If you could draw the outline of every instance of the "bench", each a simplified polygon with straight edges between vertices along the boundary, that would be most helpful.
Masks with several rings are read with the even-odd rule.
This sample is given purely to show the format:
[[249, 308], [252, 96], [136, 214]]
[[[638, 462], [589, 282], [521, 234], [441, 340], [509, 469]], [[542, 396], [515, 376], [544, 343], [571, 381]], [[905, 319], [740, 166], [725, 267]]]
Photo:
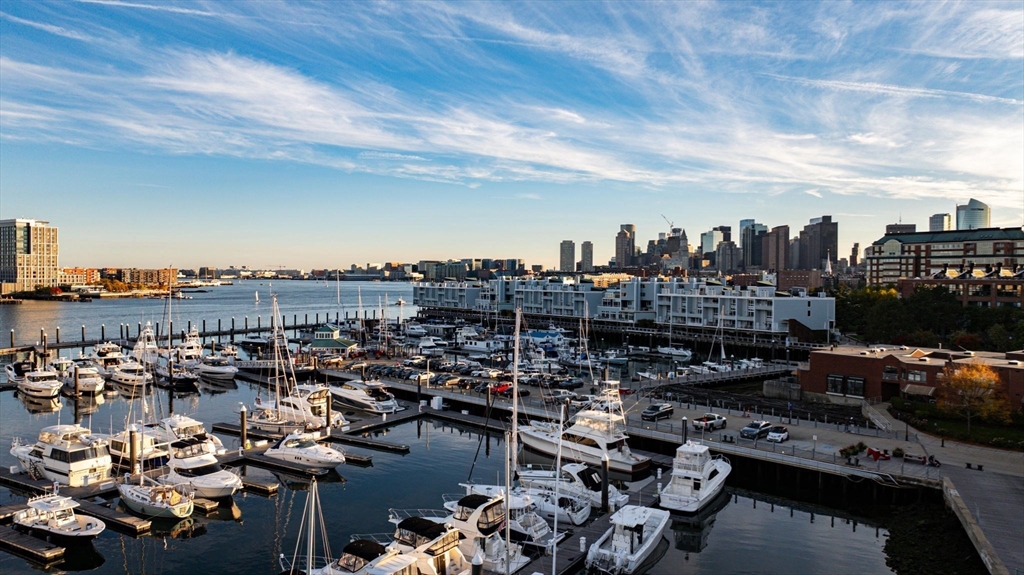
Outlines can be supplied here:
[[904, 456], [904, 461], [925, 464], [927, 460], [926, 456], [907, 453]]

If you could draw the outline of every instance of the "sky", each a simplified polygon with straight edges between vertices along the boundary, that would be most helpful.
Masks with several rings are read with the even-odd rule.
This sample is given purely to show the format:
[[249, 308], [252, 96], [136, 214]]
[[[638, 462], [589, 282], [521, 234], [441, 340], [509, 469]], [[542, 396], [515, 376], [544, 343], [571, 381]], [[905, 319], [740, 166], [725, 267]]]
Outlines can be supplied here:
[[927, 218], [974, 197], [992, 206], [994, 227], [1024, 225], [1024, 11], [1020, 2], [753, 2], [151, 2], [144, 0], [4, 1], [0, 6], [0, 218], [29, 217], [59, 226], [61, 266], [332, 268], [372, 262], [476, 257], [521, 258], [532, 264], [557, 265], [560, 240], [593, 241], [596, 263], [614, 256], [614, 237], [622, 223], [636, 224], [639, 246], [675, 224], [697, 245], [701, 232], [750, 217], [768, 226], [789, 225], [794, 235], [812, 218], [830, 214], [839, 224], [839, 257], [882, 237], [885, 224], [903, 221], [927, 229]]

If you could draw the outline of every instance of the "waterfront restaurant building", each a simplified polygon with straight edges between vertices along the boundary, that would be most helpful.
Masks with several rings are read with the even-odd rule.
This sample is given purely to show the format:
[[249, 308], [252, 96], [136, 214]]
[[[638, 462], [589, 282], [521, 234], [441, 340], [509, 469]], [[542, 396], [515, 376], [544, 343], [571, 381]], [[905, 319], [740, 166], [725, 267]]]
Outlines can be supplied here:
[[797, 369], [798, 381], [805, 399], [819, 399], [837, 403], [858, 403], [867, 399], [880, 399], [885, 402], [894, 397], [934, 397], [940, 384], [940, 375], [947, 366], [977, 362], [987, 365], [994, 369], [1003, 385], [1012, 409], [1020, 410], [1024, 401], [1024, 351], [1006, 352], [978, 352], [928, 348], [835, 346], [830, 348], [812, 351], [808, 362]]
[[16, 219], [0, 220], [0, 295], [23, 291], [30, 291], [40, 288], [57, 288], [61, 279], [61, 271], [58, 265], [58, 228], [52, 227], [45, 221], [18, 218]]

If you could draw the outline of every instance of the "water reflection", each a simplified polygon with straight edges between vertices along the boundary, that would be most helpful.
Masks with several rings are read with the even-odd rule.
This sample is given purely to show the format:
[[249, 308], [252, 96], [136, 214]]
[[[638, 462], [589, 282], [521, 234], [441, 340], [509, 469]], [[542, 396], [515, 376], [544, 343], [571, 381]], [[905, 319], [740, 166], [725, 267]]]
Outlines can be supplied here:
[[73, 545], [66, 547], [62, 562], [58, 566], [58, 570], [64, 572], [77, 572], [90, 571], [98, 568], [105, 563], [105, 559], [101, 553], [96, 549], [92, 542], [82, 545]]
[[709, 538], [717, 516], [731, 501], [731, 496], [723, 490], [708, 504], [696, 513], [691, 515], [683, 515], [673, 514], [671, 526], [675, 549], [681, 550], [690, 553], [699, 553], [708, 546]]
[[179, 520], [167, 518], [153, 518], [151, 521], [151, 528], [150, 535], [155, 538], [192, 539], [207, 534], [207, 525], [194, 517], [189, 517], [184, 519]]
[[40, 398], [29, 396], [16, 392], [17, 397], [19, 398], [28, 412], [32, 414], [40, 414], [51, 413], [60, 410], [63, 406], [60, 401], [59, 397], [49, 398]]

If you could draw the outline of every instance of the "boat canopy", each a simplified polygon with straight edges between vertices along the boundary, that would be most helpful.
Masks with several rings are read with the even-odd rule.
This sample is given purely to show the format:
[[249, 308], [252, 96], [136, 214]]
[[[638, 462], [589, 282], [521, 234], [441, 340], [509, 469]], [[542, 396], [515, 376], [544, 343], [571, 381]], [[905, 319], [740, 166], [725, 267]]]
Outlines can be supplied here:
[[367, 539], [359, 539], [349, 543], [343, 550], [343, 554], [347, 554], [362, 559], [367, 562], [372, 561], [387, 552], [386, 547], [375, 541]]

